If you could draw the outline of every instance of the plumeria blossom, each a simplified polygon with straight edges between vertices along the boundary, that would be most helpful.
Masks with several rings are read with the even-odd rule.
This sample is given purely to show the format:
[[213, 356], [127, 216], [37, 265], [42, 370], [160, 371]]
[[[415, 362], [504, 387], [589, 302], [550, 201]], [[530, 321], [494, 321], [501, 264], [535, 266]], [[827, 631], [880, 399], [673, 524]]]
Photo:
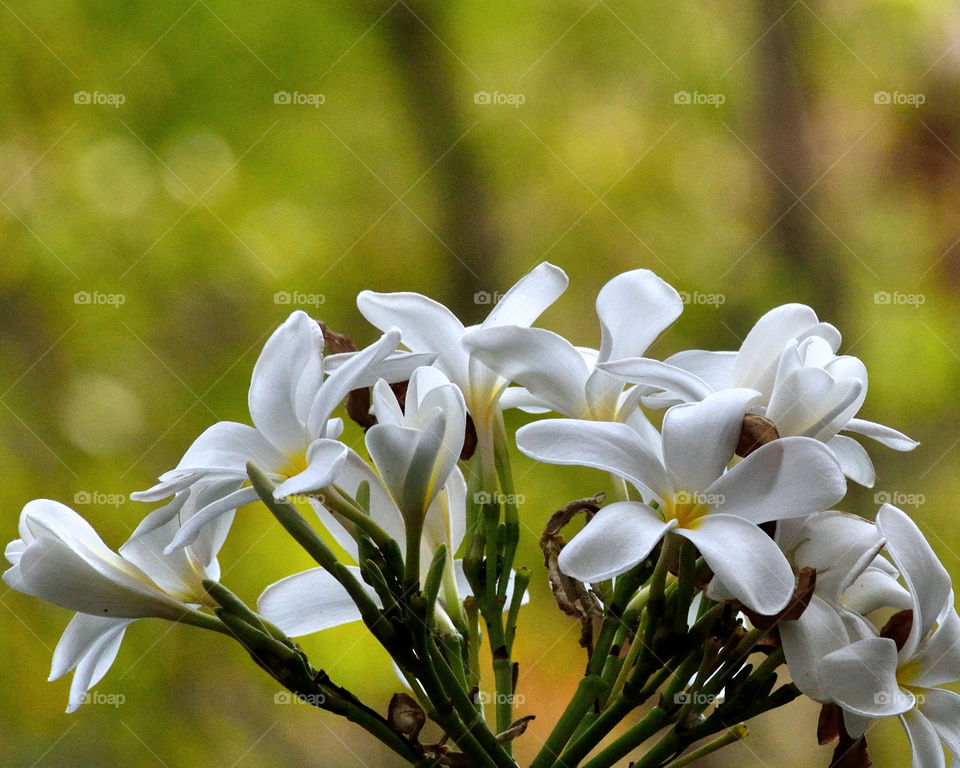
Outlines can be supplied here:
[[870, 719], [898, 715], [908, 734], [912, 749], [912, 768], [943, 768], [945, 760], [941, 744], [956, 756], [960, 754], [960, 695], [938, 687], [960, 679], [960, 619], [953, 604], [953, 592], [949, 576], [915, 523], [898, 508], [885, 503], [877, 515], [877, 525], [891, 557], [903, 576], [912, 598], [912, 614], [907, 637], [873, 637], [860, 640], [825, 656], [817, 668], [821, 686], [843, 710], [847, 732], [856, 737], [863, 733]]
[[445, 306], [421, 294], [410, 292], [382, 293], [363, 291], [357, 297], [358, 308], [367, 320], [382, 331], [394, 326], [402, 330], [404, 345], [413, 352], [436, 354], [435, 366], [460, 388], [481, 437], [489, 430], [497, 413], [500, 395], [509, 382], [482, 363], [465, 349], [461, 343], [468, 330], [506, 326], [530, 326], [567, 288], [568, 279], [563, 270], [547, 262], [543, 262], [522, 278], [501, 297], [481, 325], [468, 328]]
[[[202, 585], [203, 579], [219, 579], [219, 567], [216, 556], [231, 521], [225, 516], [204, 530], [193, 544], [168, 555], [161, 554], [181, 524], [178, 515], [147, 533], [131, 537], [116, 553], [106, 546], [94, 529], [72, 509], [55, 501], [41, 499], [29, 502], [22, 510], [19, 526], [20, 538], [7, 545], [6, 558], [13, 565], [2, 576], [10, 588], [76, 611], [54, 651], [50, 681], [76, 669], [71, 686], [67, 712], [74, 712], [83, 702], [87, 691], [99, 682], [112, 665], [127, 627], [138, 618], [154, 617], [190, 623], [195, 605], [212, 603]], [[206, 490], [202, 484], [181, 494], [198, 494]], [[198, 504], [183, 500], [180, 507], [195, 510]]]
[[814, 568], [816, 572], [815, 588], [803, 613], [797, 619], [781, 621], [778, 626], [785, 657], [793, 680], [799, 689], [815, 700], [823, 700], [825, 695], [816, 672], [819, 663], [827, 654], [873, 634], [872, 626], [844, 602], [844, 596], [873, 563], [885, 542], [874, 524], [855, 515], [832, 510], [801, 519], [782, 520], [778, 524], [775, 538], [797, 575], [804, 568]]
[[637, 487], [645, 502], [623, 501], [604, 506], [561, 552], [559, 562], [562, 572], [583, 582], [598, 582], [623, 573], [644, 560], [664, 536], [682, 536], [693, 543], [733, 596], [758, 613], [773, 614], [785, 607], [795, 587], [792, 569], [777, 545], [758, 527], [761, 522], [809, 515], [827, 508], [844, 496], [846, 484], [834, 457], [820, 442], [804, 437], [782, 438], [759, 448], [730, 471], [726, 471], [739, 439], [744, 412], [758, 393], [744, 389], [731, 389], [708, 395], [701, 403], [673, 406], [664, 416], [661, 459], [630, 426], [616, 423], [561, 419], [533, 423], [518, 430], [517, 445], [523, 453], [542, 462], [588, 466], [609, 471]]
[[873, 486], [876, 471], [865, 449], [854, 438], [838, 434], [841, 430], [861, 434], [899, 451], [912, 450], [918, 443], [892, 428], [855, 418], [866, 397], [868, 376], [864, 365], [857, 357], [836, 354], [841, 338], [834, 326], [820, 322], [812, 308], [799, 304], [787, 304], [769, 311], [756, 323], [737, 352], [685, 351], [662, 362], [637, 356], [604, 364], [604, 370], [647, 388], [643, 403], [654, 408], [682, 402], [694, 402], [724, 388], [749, 387], [761, 393], [751, 410], [772, 420], [781, 436], [809, 436], [829, 445], [847, 476], [862, 485]]
[[[301, 311], [294, 312], [268, 339], [255, 365], [247, 398], [253, 426], [226, 421], [212, 425], [194, 441], [175, 469], [160, 476], [160, 483], [131, 497], [143, 501], [161, 500], [202, 480], [216, 484], [220, 493], [187, 521], [169, 544], [168, 550], [190, 543], [209, 522], [257, 499], [256, 491], [246, 481], [246, 463], [253, 460], [277, 485], [277, 496], [312, 493], [329, 484], [345, 457], [345, 447], [333, 441], [342, 433], [342, 420], [330, 416], [352, 389], [371, 385], [387, 370], [393, 381], [406, 379], [415, 366], [424, 362], [423, 356], [391, 357], [400, 342], [400, 331], [389, 329], [376, 343], [350, 356], [332, 373], [325, 376], [322, 331], [317, 322]], [[159, 525], [174, 515], [176, 509], [166, 508], [166, 512], [152, 518]]]
[[506, 325], [487, 327], [467, 333], [463, 341], [464, 347], [476, 358], [503, 377], [520, 385], [523, 389], [506, 391], [512, 405], [543, 406], [571, 418], [629, 422], [656, 444], [652, 428], [637, 406], [644, 387], [631, 387], [625, 393], [623, 382], [598, 366], [609, 361], [642, 356], [650, 345], [682, 312], [683, 304], [678, 292], [648, 269], [638, 269], [613, 277], [600, 291], [596, 300], [596, 310], [601, 326], [601, 345], [599, 350], [574, 347], [569, 341], [549, 330]]

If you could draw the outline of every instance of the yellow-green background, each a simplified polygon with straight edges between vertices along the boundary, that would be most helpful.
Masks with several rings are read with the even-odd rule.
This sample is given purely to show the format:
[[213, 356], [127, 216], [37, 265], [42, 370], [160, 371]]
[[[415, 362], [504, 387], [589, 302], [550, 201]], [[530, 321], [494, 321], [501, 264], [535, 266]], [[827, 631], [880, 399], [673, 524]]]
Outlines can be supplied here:
[[[354, 309], [360, 289], [425, 291], [475, 322], [490, 308], [473, 300], [476, 291], [500, 292], [544, 258], [568, 270], [572, 287], [540, 321], [582, 345], [599, 343], [592, 296], [607, 279], [626, 268], [649, 267], [684, 292], [723, 296], [723, 306], [692, 305], [653, 350], [664, 355], [689, 347], [735, 348], [758, 314], [781, 302], [805, 301], [844, 332], [843, 350], [864, 358], [872, 377], [863, 416], [903, 429], [923, 444], [909, 456], [870, 444], [880, 474], [876, 490], [924, 495], [915, 517], [952, 573], [960, 573], [955, 517], [957, 434], [960, 153], [960, 18], [950, 2], [557, 3], [441, 2], [67, 2], [4, 0], [0, 8], [0, 482], [3, 496], [2, 539], [14, 539], [21, 505], [38, 495], [72, 503], [76, 492], [129, 495], [172, 466], [199, 431], [220, 419], [247, 421], [245, 392], [259, 346], [291, 308], [273, 300], [278, 290], [323, 296], [324, 304], [303, 307], [365, 344], [376, 336]], [[99, 692], [124, 695], [122, 707], [91, 705], [65, 716], [68, 680], [46, 683], [51, 651], [70, 614], [7, 591], [0, 599], [0, 763], [13, 766], [393, 765], [354, 727], [306, 707], [273, 704], [274, 685], [224, 638], [150, 621], [134, 625]], [[519, 637], [521, 712], [539, 715], [517, 750], [529, 757], [553, 722], [583, 663], [575, 628], [553, 608], [542, 579], [536, 578]], [[251, 602], [273, 580], [308, 565], [259, 507], [242, 509], [222, 556], [225, 583]], [[751, 739], [712, 764], [742, 766], [827, 765], [830, 749], [815, 744], [816, 707], [799, 703], [755, 726]], [[381, 709], [398, 685], [382, 653], [353, 626], [304, 640], [313, 661]], [[521, 561], [538, 568], [534, 534], [552, 509], [605, 485], [602, 475], [520, 461], [525, 524]], [[77, 506], [114, 547], [122, 542], [148, 508], [130, 501], [116, 506]], [[870, 732], [876, 766], [902, 766], [909, 756], [901, 729], [891, 721]], [[323, 106], [274, 104], [277, 91], [324, 94]], [[922, 107], [875, 104], [876, 91], [924, 95]], [[124, 94], [121, 107], [74, 103], [78, 91]], [[843, 508], [872, 516], [875, 492], [854, 488]], [[523, 94], [522, 106], [475, 104], [477, 91]], [[678, 91], [724, 95], [722, 106], [675, 104]], [[79, 291], [123, 295], [122, 307], [74, 303]], [[881, 291], [915, 296], [923, 305], [875, 303]]]

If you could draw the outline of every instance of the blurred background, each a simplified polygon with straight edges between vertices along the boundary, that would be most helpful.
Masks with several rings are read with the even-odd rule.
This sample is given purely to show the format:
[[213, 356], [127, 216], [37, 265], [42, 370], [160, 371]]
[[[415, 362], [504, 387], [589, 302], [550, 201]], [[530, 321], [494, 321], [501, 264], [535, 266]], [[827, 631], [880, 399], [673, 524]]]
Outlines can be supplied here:
[[[843, 351], [863, 358], [872, 375], [863, 417], [898, 427], [923, 443], [910, 455], [869, 444], [880, 477], [875, 489], [852, 488], [843, 508], [872, 517], [880, 492], [913, 513], [948, 568], [960, 577], [956, 515], [960, 365], [960, 17], [953, 2], [893, 2], [612, 3], [386, 2], [68, 2], [5, 0], [0, 9], [0, 471], [3, 539], [14, 539], [21, 505], [39, 495], [72, 504], [118, 547], [149, 508], [127, 499], [175, 464], [195, 436], [218, 419], [247, 421], [246, 388], [261, 343], [293, 308], [302, 308], [365, 345], [378, 334], [361, 319], [353, 300], [360, 289], [421, 291], [449, 304], [466, 322], [480, 321], [500, 292], [545, 258], [568, 271], [572, 287], [539, 321], [583, 345], [600, 342], [592, 297], [614, 273], [650, 267], [689, 298], [685, 313], [651, 351], [660, 357], [685, 348], [735, 349], [758, 315], [780, 302], [806, 301], [844, 333]], [[308, 707], [274, 703], [275, 685], [222, 637], [154, 621], [134, 624], [99, 693], [121, 697], [64, 715], [69, 679], [47, 684], [50, 656], [70, 613], [4, 590], [0, 602], [2, 763], [10, 766], [395, 765], [359, 729]], [[520, 712], [539, 716], [517, 747], [528, 760], [549, 731], [584, 664], [576, 626], [555, 609], [543, 579], [535, 580], [518, 641]], [[268, 583], [309, 565], [261, 508], [243, 508], [221, 556], [224, 583], [252, 603]], [[754, 724], [750, 740], [712, 758], [716, 766], [826, 766], [832, 749], [815, 744], [816, 706], [799, 702]], [[355, 625], [303, 640], [313, 662], [382, 710], [398, 685], [385, 656]], [[520, 561], [537, 568], [536, 534], [551, 511], [608, 483], [599, 473], [532, 465], [518, 458], [526, 527]], [[871, 753], [878, 767], [904, 765], [910, 753], [900, 725], [888, 721], [870, 731]]]

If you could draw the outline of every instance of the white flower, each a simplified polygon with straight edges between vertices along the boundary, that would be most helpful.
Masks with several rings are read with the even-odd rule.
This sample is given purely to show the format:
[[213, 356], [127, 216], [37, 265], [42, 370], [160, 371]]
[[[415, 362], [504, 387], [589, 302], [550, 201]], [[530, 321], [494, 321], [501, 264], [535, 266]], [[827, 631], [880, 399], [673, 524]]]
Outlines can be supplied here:
[[[469, 411], [481, 435], [490, 429], [499, 407], [499, 396], [509, 382], [484, 365], [460, 344], [468, 330], [445, 306], [420, 294], [410, 292], [382, 293], [363, 291], [357, 297], [358, 308], [367, 320], [382, 331], [397, 325], [402, 331], [404, 345], [413, 352], [429, 352], [437, 355], [434, 365], [462, 390]], [[563, 270], [545, 261], [522, 278], [500, 299], [479, 327], [486, 328], [501, 326], [528, 326], [567, 289], [568, 279]]]
[[[276, 330], [264, 346], [252, 373], [248, 402], [254, 427], [234, 422], [220, 422], [210, 427], [194, 441], [175, 469], [160, 476], [161, 483], [132, 497], [143, 502], [163, 499], [204, 479], [218, 484], [221, 493], [189, 519], [169, 544], [168, 551], [194, 540], [202, 528], [218, 517], [257, 499], [256, 490], [246, 483], [246, 463], [253, 460], [278, 485], [277, 497], [314, 492], [328, 485], [345, 456], [345, 447], [332, 440], [342, 433], [342, 421], [330, 416], [351, 390], [372, 385], [386, 369], [394, 380], [407, 378], [412, 368], [423, 362], [423, 356], [390, 359], [399, 342], [401, 333], [393, 328], [373, 345], [344, 359], [333, 373], [325, 375], [321, 326], [303, 312], [297, 310]], [[154, 518], [157, 525], [168, 519], [159, 514]]]
[[[206, 529], [195, 543], [166, 556], [161, 553], [179, 527], [177, 512], [169, 521], [145, 534], [132, 537], [115, 553], [105, 545], [93, 528], [73, 510], [55, 501], [41, 499], [30, 502], [22, 510], [19, 527], [20, 538], [7, 545], [6, 556], [12, 566], [3, 575], [4, 582], [13, 589], [79, 612], [69, 624], [55, 650], [50, 677], [53, 681], [75, 668], [67, 712], [75, 711], [83, 702], [87, 691], [105, 675], [116, 656], [126, 628], [137, 618], [156, 617], [174, 621], [189, 620], [193, 605], [211, 602], [201, 584], [204, 579], [218, 579], [219, 571], [216, 555], [230, 522], [226, 517]], [[187, 515], [197, 508], [197, 501], [190, 502], [186, 496], [205, 492], [202, 484], [178, 495], [178, 507]]]
[[764, 522], [808, 515], [830, 506], [844, 495], [846, 484], [834, 457], [819, 441], [801, 437], [780, 438], [760, 448], [728, 472], [740, 434], [744, 412], [757, 393], [751, 390], [731, 389], [707, 396], [701, 403], [675, 406], [664, 415], [661, 460], [628, 425], [563, 419], [543, 421], [522, 427], [516, 435], [519, 449], [533, 458], [550, 463], [589, 466], [609, 471], [636, 486], [647, 503], [628, 501], [605, 505], [560, 553], [560, 570], [583, 582], [598, 582], [623, 573], [643, 561], [664, 535], [679, 535], [691, 541], [733, 596], [758, 613], [773, 614], [785, 607], [794, 590], [794, 576], [789, 564], [777, 545], [757, 526]]
[[828, 444], [848, 478], [869, 487], [876, 481], [874, 467], [866, 451], [855, 439], [837, 433], [843, 430], [868, 436], [898, 451], [912, 450], [918, 443], [892, 428], [855, 418], [867, 395], [867, 370], [857, 357], [836, 355], [841, 336], [834, 326], [820, 322], [812, 308], [799, 304], [789, 304], [772, 309], [760, 318], [747, 336], [738, 352], [713, 352], [694, 350], [679, 353], [662, 362], [636, 356], [602, 365], [605, 370], [647, 389], [642, 402], [651, 407], [662, 407], [681, 402], [695, 402], [718, 390], [743, 387], [757, 390], [761, 394], [751, 410], [772, 420], [781, 436], [808, 436]]
[[902, 645], [890, 637], [873, 637], [857, 641], [824, 657], [818, 668], [821, 686], [844, 711], [847, 731], [855, 737], [863, 733], [869, 719], [899, 715], [912, 745], [913, 768], [941, 768], [946, 764], [941, 743], [955, 755], [960, 755], [960, 695], [938, 687], [960, 679], [960, 619], [954, 607], [950, 577], [914, 522], [899, 509], [887, 504], [878, 512], [877, 527], [887, 541], [887, 549], [903, 576], [912, 597], [912, 614], [908, 636], [899, 638]]
[[598, 293], [595, 309], [600, 320], [602, 337], [600, 350], [577, 348], [564, 338], [548, 330], [505, 325], [473, 331], [464, 336], [464, 346], [473, 356], [505, 378], [520, 385], [524, 389], [508, 389], [504, 401], [517, 406], [543, 406], [570, 418], [629, 422], [641, 433], [655, 441], [653, 430], [636, 406], [645, 388], [633, 387], [624, 393], [624, 383], [597, 366], [608, 361], [641, 356], [655, 339], [681, 314], [683, 305], [679, 293], [648, 269], [637, 269], [614, 277]]

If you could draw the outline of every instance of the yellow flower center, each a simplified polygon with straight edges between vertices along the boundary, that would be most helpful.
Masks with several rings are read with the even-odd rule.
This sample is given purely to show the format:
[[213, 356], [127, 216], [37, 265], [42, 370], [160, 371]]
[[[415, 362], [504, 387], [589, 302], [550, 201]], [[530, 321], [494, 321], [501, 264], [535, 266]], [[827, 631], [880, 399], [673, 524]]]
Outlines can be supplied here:
[[669, 499], [665, 500], [665, 505], [662, 511], [664, 521], [676, 520], [679, 528], [690, 529], [696, 529], [699, 525], [700, 520], [710, 511], [710, 505], [704, 502], [703, 495], [684, 491], [678, 491]]

